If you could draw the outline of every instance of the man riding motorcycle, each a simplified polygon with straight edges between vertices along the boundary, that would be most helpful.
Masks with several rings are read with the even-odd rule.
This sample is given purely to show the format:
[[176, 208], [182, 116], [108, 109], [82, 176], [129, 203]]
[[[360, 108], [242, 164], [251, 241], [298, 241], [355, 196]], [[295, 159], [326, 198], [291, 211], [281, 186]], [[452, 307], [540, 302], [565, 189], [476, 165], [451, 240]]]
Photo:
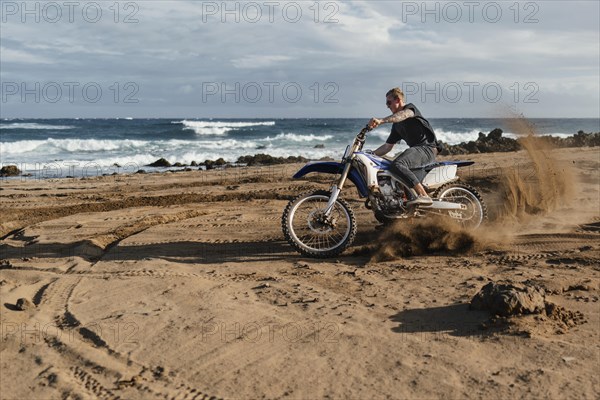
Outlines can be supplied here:
[[393, 161], [390, 171], [398, 177], [403, 179], [412, 186], [418, 195], [416, 199], [409, 201], [407, 205], [431, 205], [432, 201], [422, 185], [411, 169], [433, 163], [438, 152], [436, 136], [430, 124], [412, 103], [406, 104], [404, 94], [400, 88], [393, 88], [386, 93], [386, 106], [392, 111], [392, 115], [380, 119], [372, 118], [368, 125], [371, 130], [384, 123], [393, 123], [391, 132], [385, 143], [373, 152], [376, 156], [382, 156], [390, 152], [396, 143], [404, 139], [409, 148], [396, 157]]
[[[365, 207], [372, 211], [376, 220], [385, 223], [428, 217], [448, 218], [469, 229], [476, 229], [487, 219], [487, 210], [483, 199], [476, 189], [460, 181], [456, 169], [472, 165], [474, 161], [449, 161], [435, 162], [437, 140], [432, 127], [413, 104], [404, 104], [403, 92], [395, 87], [386, 94], [387, 105], [394, 114], [382, 119], [374, 118], [356, 135], [339, 160], [323, 161], [310, 161], [293, 175], [296, 180], [312, 173], [334, 174], [336, 177], [328, 190], [320, 189], [302, 193], [289, 201], [282, 214], [282, 231], [288, 242], [302, 254], [311, 257], [325, 258], [339, 255], [354, 242], [357, 231], [357, 221], [350, 204], [341, 197], [342, 192], [350, 182], [356, 187], [359, 197], [365, 199]], [[371, 128], [387, 122], [393, 123], [392, 131], [385, 143], [373, 152], [362, 151]], [[392, 149], [402, 138], [411, 147], [393, 161], [380, 157]], [[433, 200], [427, 195], [428, 191], [432, 193]]]

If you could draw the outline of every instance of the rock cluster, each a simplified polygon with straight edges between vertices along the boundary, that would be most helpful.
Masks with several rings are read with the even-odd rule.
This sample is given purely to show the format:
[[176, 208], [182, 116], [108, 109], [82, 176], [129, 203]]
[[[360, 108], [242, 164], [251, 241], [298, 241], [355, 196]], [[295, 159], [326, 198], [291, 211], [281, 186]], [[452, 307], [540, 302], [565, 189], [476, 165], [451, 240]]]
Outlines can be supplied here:
[[251, 156], [243, 156], [238, 158], [237, 163], [240, 164], [244, 164], [249, 166], [260, 165], [270, 165], [292, 163], [296, 163], [307, 162], [308, 159], [301, 157], [290, 156], [286, 158], [282, 157], [274, 157], [270, 155], [266, 154], [258, 154]]
[[163, 158], [161, 158], [156, 161], [152, 163], [147, 165], [147, 166], [152, 167], [171, 167], [172, 165], [170, 162]]
[[214, 169], [218, 167], [222, 167], [228, 163], [222, 158], [218, 159], [213, 161], [214, 160], [205, 160], [205, 162], [200, 164], [202, 166], [203, 164], [207, 170]]
[[14, 176], [18, 176], [21, 172], [15, 165], [9, 165], [2, 167], [0, 170], [0, 177]]
[[503, 131], [497, 127], [487, 135], [481, 132], [480, 132], [477, 140], [473, 141], [465, 142], [455, 145], [449, 145], [445, 143], [442, 143], [442, 148], [441, 155], [467, 154], [474, 153], [503, 152], [516, 151], [521, 148], [517, 140], [502, 137]]
[[[481, 132], [476, 140], [453, 145], [441, 142], [441, 155], [455, 155], [477, 153], [504, 152], [519, 151], [522, 147], [520, 139], [504, 138], [502, 129], [496, 128], [487, 135]], [[214, 160], [206, 160], [202, 163], [191, 162], [190, 166], [201, 166], [208, 170], [230, 166], [236, 164], [250, 166], [295, 163], [303, 163], [310, 160], [300, 156], [278, 157], [260, 153], [260, 154], [240, 156], [235, 163], [230, 163], [221, 158]], [[550, 136], [535, 137], [534, 140], [549, 144], [555, 147], [587, 147], [600, 146], [600, 132], [594, 133], [587, 133], [580, 131], [573, 136], [565, 138]], [[146, 166], [153, 167], [186, 167], [186, 164], [178, 163], [172, 164], [163, 157]], [[2, 167], [2, 176], [9, 176], [4, 174], [9, 172], [9, 168], [17, 168], [14, 166]], [[318, 144], [313, 148], [324, 148], [323, 144]]]
[[582, 131], [578, 131], [575, 135], [564, 138], [552, 136], [548, 136], [540, 137], [539, 139], [547, 142], [557, 147], [593, 147], [600, 146], [600, 132], [594, 133], [586, 133]]
[[[456, 145], [450, 145], [441, 141], [442, 150], [440, 155], [449, 155], [479, 153], [500, 152], [507, 152], [520, 150], [522, 146], [519, 139], [514, 139], [503, 137], [503, 131], [497, 127], [487, 135], [481, 132], [476, 141], [463, 142]], [[594, 133], [587, 133], [580, 131], [576, 134], [567, 138], [563, 138], [552, 136], [541, 136], [533, 138], [541, 143], [549, 144], [555, 147], [589, 147], [600, 146], [600, 132]]]

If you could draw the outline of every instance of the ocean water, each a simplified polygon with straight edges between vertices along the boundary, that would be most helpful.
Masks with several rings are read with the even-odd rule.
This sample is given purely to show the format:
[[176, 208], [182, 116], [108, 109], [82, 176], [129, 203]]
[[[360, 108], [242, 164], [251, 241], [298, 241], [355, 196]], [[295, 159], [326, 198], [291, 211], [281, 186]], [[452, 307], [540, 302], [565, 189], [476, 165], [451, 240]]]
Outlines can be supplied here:
[[[356, 133], [367, 123], [367, 119], [129, 119], [4, 119], [0, 121], [0, 166], [16, 164], [22, 171], [45, 177], [85, 176], [116, 172], [134, 172], [161, 158], [185, 164], [221, 158], [234, 163], [240, 156], [264, 153], [277, 157], [300, 156], [311, 159], [326, 157], [339, 158]], [[516, 137], [503, 119], [429, 119], [439, 139], [451, 144], [477, 139], [479, 132], [488, 133], [495, 128], [502, 128], [507, 137]], [[569, 136], [580, 130], [587, 132], [600, 132], [600, 119], [529, 119], [538, 134]], [[391, 125], [384, 125], [369, 133], [365, 148], [376, 149], [388, 136]]]

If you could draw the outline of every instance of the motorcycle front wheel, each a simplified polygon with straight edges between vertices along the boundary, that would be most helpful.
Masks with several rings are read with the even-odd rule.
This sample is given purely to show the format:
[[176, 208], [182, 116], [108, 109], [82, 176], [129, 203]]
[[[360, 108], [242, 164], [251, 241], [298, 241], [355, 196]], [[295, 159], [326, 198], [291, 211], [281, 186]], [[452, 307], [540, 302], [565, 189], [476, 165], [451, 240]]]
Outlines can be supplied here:
[[282, 230], [287, 241], [302, 254], [310, 257], [321, 258], [334, 257], [341, 253], [353, 243], [357, 230], [356, 219], [351, 209], [345, 200], [338, 198], [329, 216], [324, 215], [331, 193], [321, 190], [302, 194], [290, 201], [283, 212], [282, 221]]

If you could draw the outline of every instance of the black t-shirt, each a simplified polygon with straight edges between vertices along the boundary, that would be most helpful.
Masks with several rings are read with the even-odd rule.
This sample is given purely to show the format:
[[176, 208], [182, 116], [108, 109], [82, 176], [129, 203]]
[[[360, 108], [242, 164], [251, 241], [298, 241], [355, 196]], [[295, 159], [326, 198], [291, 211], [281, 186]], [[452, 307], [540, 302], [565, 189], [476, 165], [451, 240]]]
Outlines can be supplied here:
[[411, 103], [405, 105], [403, 109], [410, 109], [414, 112], [415, 116], [399, 122], [395, 123], [392, 126], [391, 132], [386, 142], [390, 144], [395, 144], [402, 140], [406, 142], [409, 147], [420, 146], [426, 146], [436, 147], [437, 139], [432, 127], [427, 120], [423, 117], [418, 109]]

